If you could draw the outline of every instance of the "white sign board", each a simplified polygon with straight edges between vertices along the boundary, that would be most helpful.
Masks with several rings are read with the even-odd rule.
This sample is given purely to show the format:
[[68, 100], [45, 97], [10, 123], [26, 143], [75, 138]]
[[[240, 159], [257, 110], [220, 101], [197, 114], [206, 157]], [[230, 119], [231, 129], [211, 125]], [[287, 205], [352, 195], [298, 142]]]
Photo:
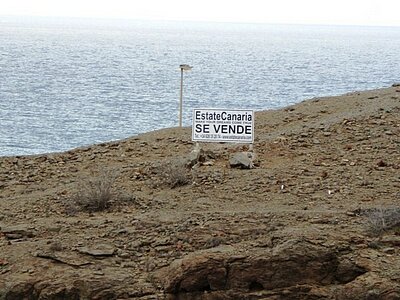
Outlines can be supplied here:
[[251, 110], [236, 110], [214, 109], [194, 109], [193, 114], [192, 140], [202, 142], [225, 142], [248, 143], [254, 143], [254, 112]]

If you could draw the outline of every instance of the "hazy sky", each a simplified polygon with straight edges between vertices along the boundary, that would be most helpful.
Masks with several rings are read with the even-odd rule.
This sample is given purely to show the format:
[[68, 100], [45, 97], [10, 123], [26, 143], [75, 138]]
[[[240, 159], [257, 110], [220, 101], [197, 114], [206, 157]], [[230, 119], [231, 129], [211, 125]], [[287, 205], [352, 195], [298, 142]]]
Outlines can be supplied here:
[[95, 17], [163, 20], [181, 20], [231, 22], [250, 22], [302, 24], [333, 24], [356, 25], [385, 25], [400, 26], [400, 0], [198, 0], [194, 1], [186, 0], [0, 0], [0, 15], [64, 16], [77, 17]]

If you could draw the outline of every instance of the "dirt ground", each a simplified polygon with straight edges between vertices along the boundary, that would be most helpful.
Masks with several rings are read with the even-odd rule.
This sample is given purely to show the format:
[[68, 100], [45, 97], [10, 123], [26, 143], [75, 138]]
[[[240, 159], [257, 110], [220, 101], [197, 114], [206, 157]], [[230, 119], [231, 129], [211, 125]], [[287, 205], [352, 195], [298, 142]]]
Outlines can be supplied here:
[[[351, 93], [336, 97], [314, 98], [283, 109], [257, 112], [255, 124], [254, 167], [250, 169], [232, 168], [229, 161], [232, 156], [249, 148], [245, 145], [216, 143], [201, 143], [202, 154], [198, 161], [188, 161], [195, 146], [191, 139], [191, 128], [170, 128], [144, 134], [124, 140], [71, 150], [66, 152], [31, 156], [0, 157], [0, 299], [400, 299], [400, 86], [396, 84], [389, 88]], [[108, 200], [103, 210], [94, 203], [89, 208], [82, 200], [92, 201], [97, 189]]]

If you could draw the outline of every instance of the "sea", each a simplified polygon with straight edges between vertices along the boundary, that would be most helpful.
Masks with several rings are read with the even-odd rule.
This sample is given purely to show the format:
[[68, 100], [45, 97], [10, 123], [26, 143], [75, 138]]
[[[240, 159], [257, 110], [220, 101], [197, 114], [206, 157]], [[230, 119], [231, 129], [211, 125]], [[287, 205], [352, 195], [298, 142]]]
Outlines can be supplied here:
[[180, 64], [188, 64], [194, 68], [183, 73], [183, 126], [191, 126], [193, 108], [252, 109], [256, 111], [281, 108], [314, 97], [337, 95], [354, 91], [386, 87], [400, 81], [400, 27], [378, 27], [250, 24], [117, 20], [108, 20], [28, 17], [0, 17], [0, 156], [28, 155], [64, 151], [91, 144], [122, 139], [153, 130], [179, 126], [178, 118], [181, 77]]

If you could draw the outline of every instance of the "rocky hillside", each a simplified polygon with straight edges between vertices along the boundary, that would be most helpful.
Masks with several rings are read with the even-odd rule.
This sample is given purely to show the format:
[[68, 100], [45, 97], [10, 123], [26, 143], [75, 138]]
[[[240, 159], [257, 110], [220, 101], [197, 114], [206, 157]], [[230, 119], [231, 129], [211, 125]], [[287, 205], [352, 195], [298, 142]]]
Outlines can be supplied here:
[[0, 299], [293, 299], [400, 299], [400, 85], [395, 85], [389, 88], [352, 93], [337, 97], [316, 98], [279, 110], [265, 111], [256, 113], [256, 136], [250, 169], [246, 164], [233, 167], [229, 161], [235, 154], [249, 151], [245, 145], [215, 143], [202, 144], [196, 153], [189, 128], [172, 128], [144, 134], [124, 140], [77, 149], [62, 153], [32, 156], [0, 157]]

